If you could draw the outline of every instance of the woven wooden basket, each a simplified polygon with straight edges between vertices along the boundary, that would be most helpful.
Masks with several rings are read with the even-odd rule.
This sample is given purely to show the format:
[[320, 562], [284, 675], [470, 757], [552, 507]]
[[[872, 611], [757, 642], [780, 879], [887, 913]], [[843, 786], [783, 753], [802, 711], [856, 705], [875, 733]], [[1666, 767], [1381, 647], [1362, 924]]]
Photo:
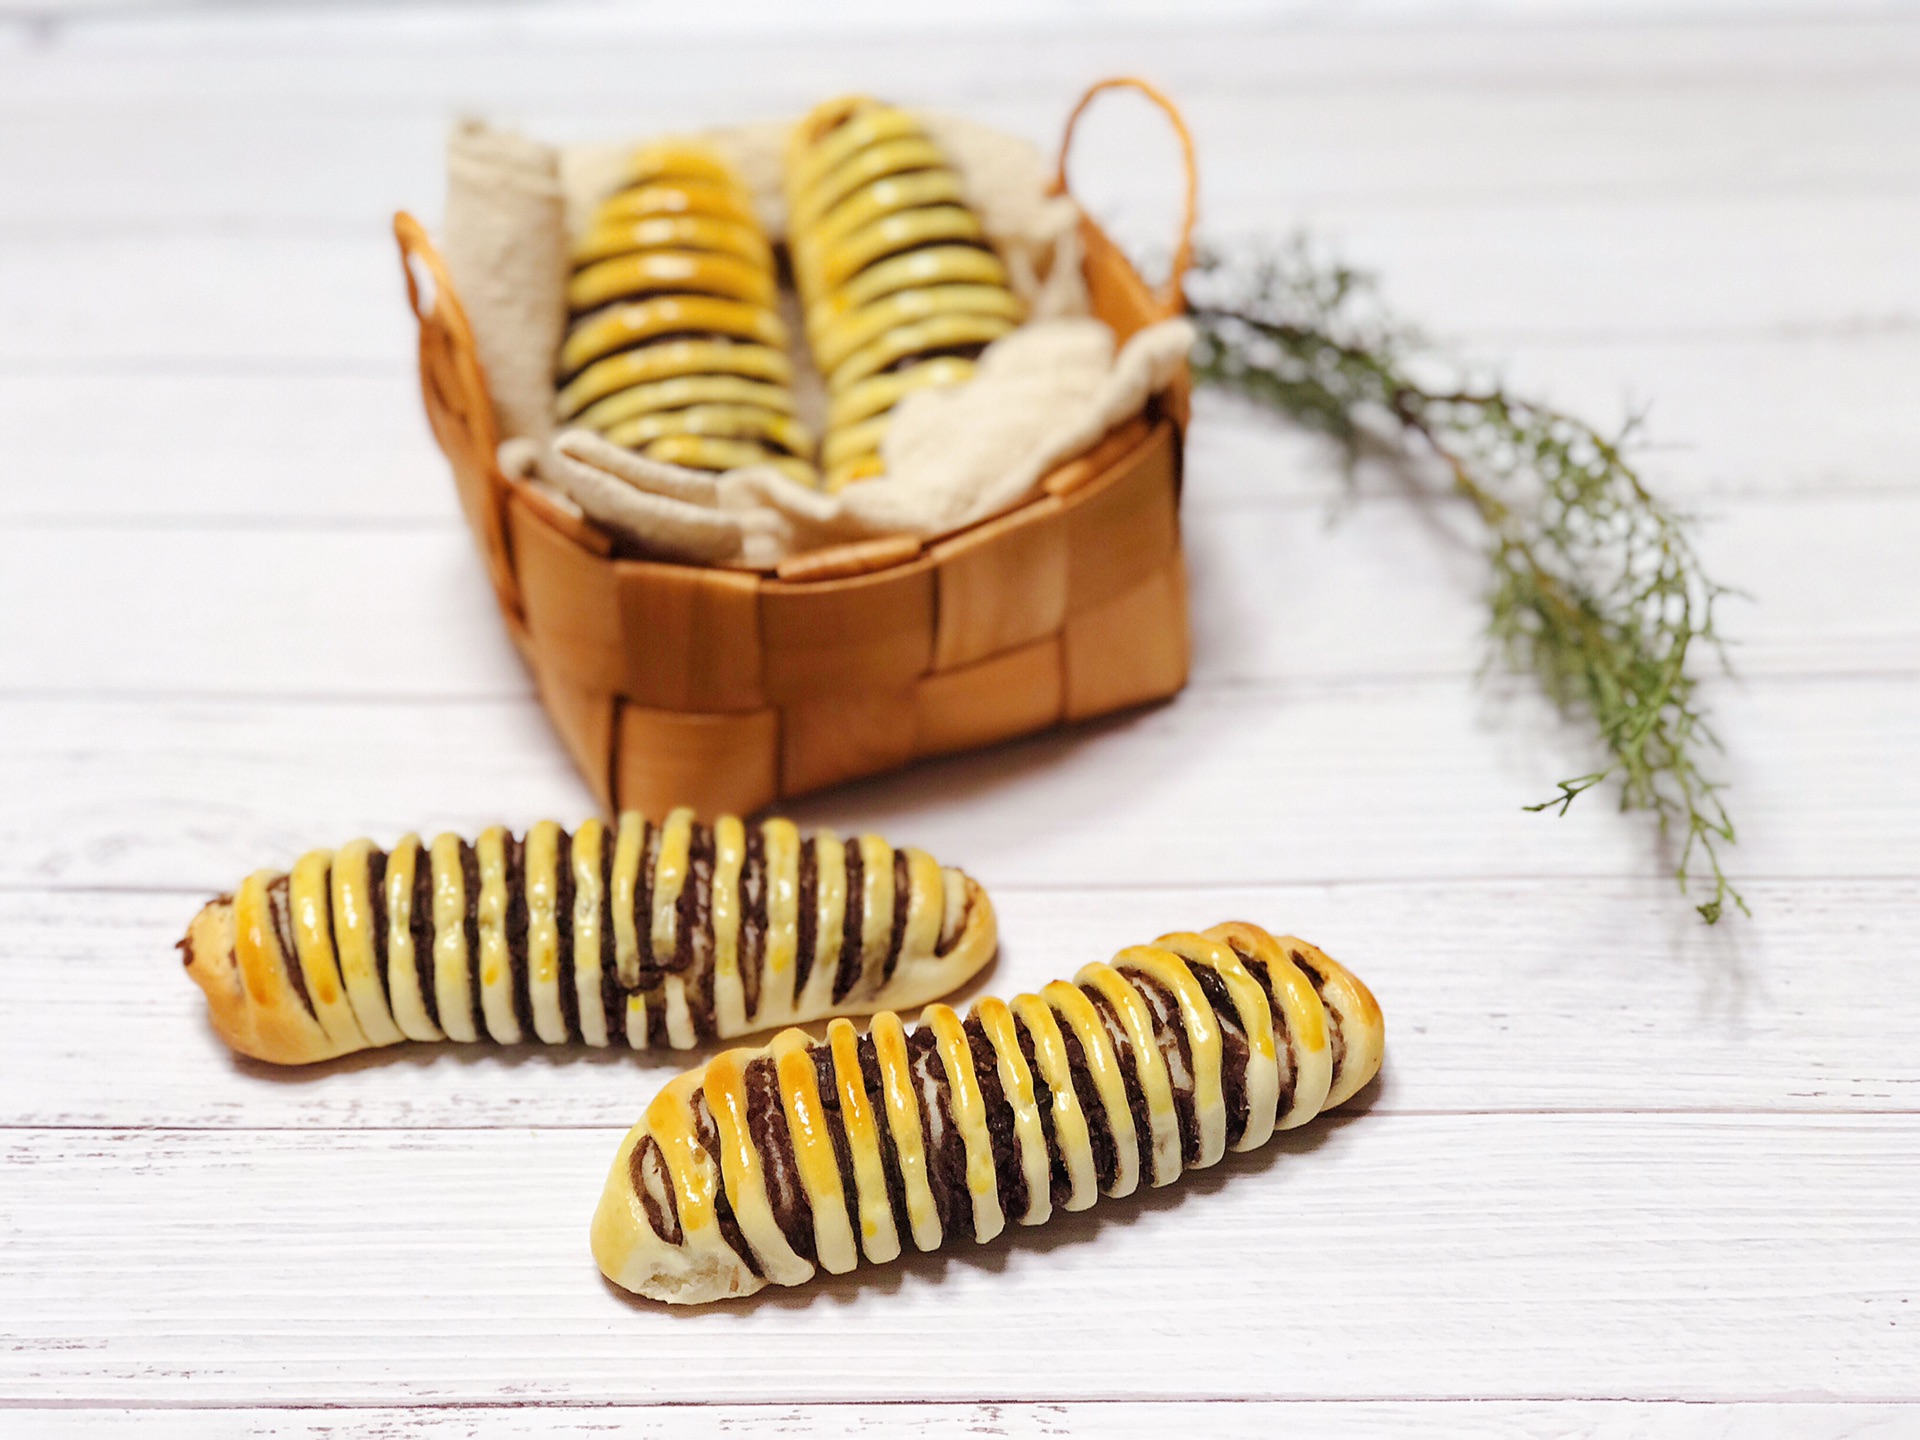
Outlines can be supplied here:
[[[1046, 478], [1039, 496], [986, 522], [925, 541], [903, 536], [798, 555], [768, 574], [613, 557], [608, 537], [497, 468], [498, 429], [469, 325], [440, 258], [415, 220], [402, 212], [394, 222], [420, 333], [420, 367], [427, 417], [451, 468], [509, 632], [559, 733], [603, 806], [661, 813], [673, 805], [748, 814], [773, 801], [894, 768], [919, 758], [968, 750], [1166, 697], [1184, 685], [1188, 667], [1187, 593], [1176, 514], [1189, 387], [1185, 372], [1146, 411]], [[1146, 82], [1124, 77], [1095, 84], [1068, 117], [1056, 187], [1063, 190], [1074, 125], [1095, 95], [1118, 86], [1141, 91], [1167, 114], [1186, 157], [1185, 207], [1169, 280], [1156, 294], [1091, 219], [1081, 225], [1092, 310], [1121, 338], [1181, 310], [1197, 187], [1191, 136], [1172, 102]]]

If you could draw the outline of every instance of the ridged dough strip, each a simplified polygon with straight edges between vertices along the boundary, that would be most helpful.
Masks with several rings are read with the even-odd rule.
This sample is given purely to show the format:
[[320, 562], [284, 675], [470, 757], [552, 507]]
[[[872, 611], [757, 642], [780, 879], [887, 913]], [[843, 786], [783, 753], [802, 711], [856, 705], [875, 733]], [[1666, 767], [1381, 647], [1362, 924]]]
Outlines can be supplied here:
[[858, 95], [827, 102], [806, 116], [792, 132], [786, 163], [790, 252], [812, 353], [827, 382], [830, 409], [822, 460], [828, 490], [880, 473], [888, 411], [909, 393], [965, 382], [981, 349], [1019, 325], [1024, 310], [1007, 285], [1007, 273], [966, 201], [959, 176], [913, 114]]
[[592, 1226], [592, 1251], [609, 1280], [649, 1298], [692, 1305], [731, 1297], [896, 1258], [908, 1242], [923, 1252], [955, 1240], [989, 1241], [1012, 1223], [1029, 1225], [1217, 1163], [1228, 1150], [1248, 1151], [1348, 1100], [1377, 1073], [1385, 1047], [1380, 1007], [1360, 980], [1311, 944], [1238, 922], [1197, 933], [1171, 934], [1009, 1002], [983, 997], [964, 1020], [946, 1004], [930, 1005], [910, 1032], [894, 1013], [877, 1013], [863, 1036], [845, 1019], [831, 1022], [822, 1041], [789, 1029], [763, 1048], [730, 1050], [666, 1085], [618, 1150]]
[[203, 988], [214, 1028], [234, 1050], [278, 1064], [303, 1064], [408, 1039], [676, 1048], [822, 1018], [924, 1003], [963, 984], [993, 957], [997, 943], [994, 910], [977, 882], [914, 848], [896, 849], [874, 834], [844, 842], [828, 830], [805, 837], [782, 818], [749, 825], [731, 816], [705, 826], [682, 808], [657, 824], [630, 812], [610, 826], [592, 819], [570, 833], [548, 820], [518, 838], [496, 826], [474, 838], [406, 836], [389, 852], [363, 840], [301, 856], [289, 873], [261, 870], [201, 909], [180, 945], [189, 976]]
[[557, 419], [599, 432], [611, 443], [668, 462], [711, 471], [752, 464], [771, 466], [799, 482], [815, 484], [815, 437], [795, 415], [788, 331], [780, 318], [775, 260], [743, 182], [712, 148], [695, 141], [667, 141], [641, 148], [631, 155], [620, 187], [602, 201], [584, 235], [576, 241], [568, 299], [572, 319], [558, 357]]

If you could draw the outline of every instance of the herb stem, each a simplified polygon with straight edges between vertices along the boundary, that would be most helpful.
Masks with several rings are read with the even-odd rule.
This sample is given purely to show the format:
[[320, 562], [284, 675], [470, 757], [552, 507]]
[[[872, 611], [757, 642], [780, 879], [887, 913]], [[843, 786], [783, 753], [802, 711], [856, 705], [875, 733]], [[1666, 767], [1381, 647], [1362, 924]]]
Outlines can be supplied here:
[[1720, 847], [1736, 840], [1716, 782], [1701, 769], [1703, 750], [1716, 747], [1688, 660], [1695, 639], [1715, 640], [1713, 603], [1726, 592], [1703, 574], [1681, 517], [1652, 494], [1627, 456], [1638, 416], [1612, 437], [1565, 412], [1509, 392], [1503, 385], [1431, 387], [1414, 378], [1443, 360], [1412, 332], [1379, 316], [1368, 276], [1319, 260], [1299, 241], [1231, 268], [1210, 260], [1193, 278], [1197, 376], [1284, 414], [1340, 444], [1351, 472], [1365, 453], [1382, 448], [1403, 461], [1432, 456], [1486, 530], [1490, 642], [1516, 668], [1532, 672], [1557, 706], [1591, 721], [1608, 759], [1592, 772], [1559, 782], [1555, 797], [1525, 808], [1565, 814], [1576, 797], [1617, 779], [1622, 808], [1652, 811], [1662, 835], [1679, 840], [1673, 871], [1684, 893], [1694, 887], [1697, 865], [1710, 872], [1698, 910], [1711, 925], [1732, 905], [1748, 908], [1724, 872]]

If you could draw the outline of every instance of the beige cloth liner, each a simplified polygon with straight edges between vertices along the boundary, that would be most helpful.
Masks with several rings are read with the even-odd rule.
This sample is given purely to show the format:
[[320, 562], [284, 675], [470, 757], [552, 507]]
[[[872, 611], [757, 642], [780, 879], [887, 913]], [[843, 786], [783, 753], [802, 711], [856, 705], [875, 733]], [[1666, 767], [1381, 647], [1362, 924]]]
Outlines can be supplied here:
[[[1116, 358], [1111, 330], [1090, 317], [1081, 266], [1077, 206], [1051, 193], [1047, 166], [1031, 143], [967, 120], [923, 113], [930, 134], [949, 156], [1031, 319], [987, 350], [971, 383], [910, 396], [895, 410], [881, 449], [888, 472], [828, 496], [761, 466], [716, 476], [651, 461], [576, 428], [554, 437], [552, 361], [565, 331], [569, 244], [617, 180], [633, 143], [552, 147], [469, 121], [450, 140], [445, 256], [468, 313], [504, 437], [499, 460], [506, 474], [547, 483], [612, 532], [656, 556], [761, 567], [820, 546], [892, 534], [931, 535], [990, 516], [1027, 498], [1047, 470], [1089, 447], [1172, 379], [1192, 340], [1185, 321], [1162, 322], [1137, 334]], [[743, 176], [770, 237], [785, 235], [783, 163], [787, 124], [766, 122], [704, 132]]]
[[543, 439], [552, 432], [555, 391], [553, 369], [567, 319], [565, 291], [569, 273], [569, 250], [558, 157], [553, 148], [470, 120], [457, 126], [448, 144], [448, 186], [442, 254], [472, 326], [477, 350], [503, 435]]

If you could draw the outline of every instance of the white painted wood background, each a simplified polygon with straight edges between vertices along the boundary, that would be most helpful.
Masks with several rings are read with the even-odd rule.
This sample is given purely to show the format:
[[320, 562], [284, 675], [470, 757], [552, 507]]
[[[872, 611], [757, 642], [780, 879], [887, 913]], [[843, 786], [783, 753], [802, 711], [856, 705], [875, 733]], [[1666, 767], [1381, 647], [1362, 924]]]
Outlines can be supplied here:
[[[577, 1434], [1909, 1436], [1920, 1426], [1920, 294], [1920, 14], [1665, 6], [1206, 6], [1176, 25], [1146, 4], [1058, 2], [916, 11], [704, 4], [681, 16], [560, 6], [250, 11], [198, 6], [0, 7], [0, 955], [8, 980], [0, 1104], [0, 1435], [515, 1436]], [[851, 85], [973, 113], [1048, 144], [1085, 81], [1133, 69], [1161, 80], [1194, 121], [1214, 236], [1311, 228], [1383, 274], [1398, 309], [1528, 385], [1603, 418], [1652, 402], [1652, 472], [1692, 511], [1713, 571], [1752, 597], [1726, 611], [1742, 679], [1712, 686], [1742, 842], [1730, 858], [1756, 914], [1707, 933], [1666, 882], [1645, 825], [1590, 799], [1562, 821], [1521, 812], [1587, 757], [1525, 692], [1477, 687], [1476, 563], [1437, 514], [1374, 491], [1342, 509], [1326, 454], [1232, 404], [1202, 399], [1193, 428], [1186, 523], [1194, 582], [1195, 682], [1170, 707], [865, 784], [793, 807], [802, 821], [878, 828], [973, 869], [999, 899], [1007, 944], [987, 983], [1008, 993], [1157, 932], [1243, 915], [1315, 937], [1374, 984], [1390, 1020], [1388, 1069], [1356, 1111], [1174, 1189], [994, 1243], [697, 1315], [629, 1303], [598, 1279], [584, 1234], [611, 1149], [673, 1062], [617, 1056], [408, 1050], [296, 1076], [233, 1060], [212, 1037], [170, 947], [202, 896], [314, 843], [588, 811], [502, 636], [419, 409], [387, 213], [438, 210], [443, 128], [475, 110], [563, 139], [786, 111]], [[1165, 250], [1172, 149], [1147, 116], [1119, 102], [1096, 118], [1074, 171], [1083, 195], [1129, 239]]]

